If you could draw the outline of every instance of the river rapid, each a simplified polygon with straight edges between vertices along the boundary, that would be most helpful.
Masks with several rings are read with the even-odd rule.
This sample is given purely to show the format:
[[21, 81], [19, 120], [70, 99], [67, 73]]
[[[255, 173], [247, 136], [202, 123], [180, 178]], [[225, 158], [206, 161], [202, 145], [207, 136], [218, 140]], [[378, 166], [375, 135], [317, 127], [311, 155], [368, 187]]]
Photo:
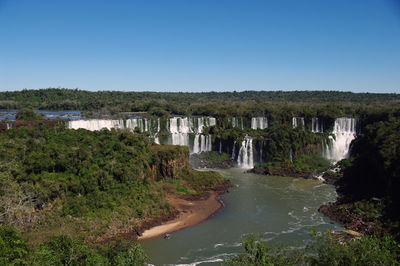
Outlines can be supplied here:
[[317, 211], [320, 205], [335, 200], [337, 195], [333, 186], [324, 184], [319, 181], [284, 177], [267, 176], [248, 173], [244, 173], [243, 169], [233, 168], [234, 169], [218, 170], [224, 177], [230, 179], [233, 185], [229, 192], [220, 198], [226, 203], [226, 207], [207, 220], [195, 226], [187, 228], [171, 234], [171, 239], [159, 238], [143, 242], [142, 246], [150, 258], [150, 263], [157, 265], [219, 265], [225, 258], [242, 252], [241, 241], [243, 237], [253, 233], [269, 246], [284, 244], [299, 248], [305, 247], [312, 238], [310, 234], [311, 229], [322, 230], [341, 230], [340, 226], [321, 214]]

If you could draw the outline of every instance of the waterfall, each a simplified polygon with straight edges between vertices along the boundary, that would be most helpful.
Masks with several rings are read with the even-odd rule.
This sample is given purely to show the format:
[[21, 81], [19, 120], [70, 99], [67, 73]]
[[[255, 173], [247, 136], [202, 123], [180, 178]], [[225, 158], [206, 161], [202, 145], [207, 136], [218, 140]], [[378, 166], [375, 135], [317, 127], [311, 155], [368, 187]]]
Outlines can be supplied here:
[[189, 146], [189, 134], [187, 133], [191, 133], [191, 128], [189, 125], [189, 119], [186, 117], [183, 118], [179, 117], [174, 117], [169, 119], [169, 131], [171, 134], [171, 144], [174, 145]]
[[251, 121], [251, 128], [255, 130], [258, 129], [264, 129], [268, 127], [268, 121], [267, 117], [253, 117]]
[[[171, 134], [171, 145], [182, 145], [192, 147], [190, 152], [194, 153], [198, 153], [210, 151], [212, 150], [212, 139], [211, 135], [203, 135], [204, 128], [207, 127], [216, 125], [216, 119], [211, 117], [173, 117], [168, 120], [167, 125], [168, 130]], [[190, 144], [189, 137], [194, 134], [193, 146]]]
[[197, 128], [195, 131], [197, 133], [201, 133], [203, 132], [204, 124], [204, 118], [202, 117], [197, 119], [198, 123]]
[[318, 117], [314, 117], [313, 119], [312, 117], [312, 132], [315, 133], [323, 133], [323, 126], [322, 119], [321, 121]]
[[193, 152], [194, 153], [200, 153], [199, 144], [200, 146], [199, 141], [199, 136], [200, 135], [196, 134], [194, 139]]
[[8, 123], [6, 124], [7, 130], [8, 130], [12, 128], [12, 125]]
[[194, 122], [194, 119], [191, 123], [192, 132], [195, 133], [200, 134], [204, 132], [204, 129], [205, 127], [214, 126], [216, 125], [216, 119], [212, 117], [198, 117], [197, 120], [197, 126]]
[[[212, 117], [172, 117], [167, 120], [167, 129], [170, 134], [167, 144], [178, 145], [193, 147], [192, 152], [198, 152], [211, 151], [212, 147], [212, 137], [208, 135], [204, 136], [204, 128], [207, 127], [216, 125], [216, 119]], [[159, 134], [161, 130], [161, 123], [160, 118], [154, 119], [136, 117], [123, 120], [90, 119], [86, 120], [74, 120], [68, 122], [68, 128], [75, 129], [81, 128], [93, 131], [96, 130], [100, 130], [103, 128], [110, 129], [115, 128], [122, 129], [126, 128], [131, 130], [133, 132], [135, 128], [138, 128], [140, 132], [148, 132], [151, 138], [153, 138], [155, 143], [159, 144], [160, 142]], [[194, 144], [192, 137], [195, 133]], [[160, 139], [164, 144], [165, 140]]]
[[177, 133], [183, 133], [187, 134], [188, 133], [192, 133], [191, 127], [190, 124], [188, 117], [180, 118], [182, 117], [174, 117], [169, 119], [170, 123], [169, 128], [170, 133], [176, 134]]
[[228, 124], [229, 122], [232, 126], [233, 127], [238, 127], [242, 129], [244, 129], [243, 122], [243, 118], [231, 117], [233, 118], [228, 118]]
[[253, 154], [252, 139], [251, 137], [246, 136], [244, 140], [242, 142], [237, 161], [240, 168], [249, 169], [253, 168], [254, 166]]
[[157, 121], [156, 132], [154, 134], [154, 143], [159, 144], [160, 144], [159, 134], [160, 132], [160, 118], [158, 118]]
[[212, 151], [212, 139], [211, 135], [208, 135], [196, 134], [194, 139], [193, 150], [192, 148], [192, 153], [200, 153], [205, 152]]
[[290, 143], [289, 155], [289, 159], [292, 164], [293, 162], [293, 151], [292, 146]]
[[207, 148], [207, 144], [206, 146], [207, 142], [206, 144], [206, 139], [204, 135], [201, 135], [201, 142], [200, 147], [201, 145], [201, 151], [205, 151]]
[[303, 117], [293, 117], [292, 120], [292, 124], [293, 128], [301, 127], [304, 128], [305, 124], [304, 119]]
[[332, 133], [335, 137], [330, 136], [330, 142], [326, 146], [324, 157], [335, 163], [343, 159], [348, 158], [350, 145], [352, 140], [355, 139], [357, 133], [356, 128], [357, 120], [354, 118], [338, 118], [335, 120], [334, 127]]
[[231, 159], [234, 160], [235, 158], [235, 154], [236, 156], [235, 151], [236, 142], [235, 140], [233, 145]]
[[209, 126], [215, 126], [216, 124], [216, 118], [212, 117], [209, 117]]
[[81, 128], [86, 129], [91, 131], [100, 130], [104, 128], [109, 129], [109, 130], [113, 128], [120, 128], [118, 129], [124, 128], [124, 121], [122, 120], [115, 120], [95, 119], [90, 119], [88, 120], [78, 120], [68, 121], [68, 128], [73, 129], [77, 129]]
[[135, 128], [139, 128], [140, 132], [148, 131], [147, 128], [147, 119], [143, 124], [143, 120], [140, 118], [131, 118], [126, 120], [126, 128], [130, 129], [132, 132], [133, 130], [134, 132]]
[[171, 142], [169, 142], [173, 145], [188, 146], [189, 146], [189, 135], [186, 133], [173, 133], [175, 134], [171, 134]]

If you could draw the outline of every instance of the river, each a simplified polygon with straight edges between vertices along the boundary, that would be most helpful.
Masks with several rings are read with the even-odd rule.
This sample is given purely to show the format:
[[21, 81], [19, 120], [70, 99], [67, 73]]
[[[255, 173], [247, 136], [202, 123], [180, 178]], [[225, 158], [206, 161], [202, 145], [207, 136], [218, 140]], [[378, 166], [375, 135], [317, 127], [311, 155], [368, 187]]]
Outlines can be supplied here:
[[214, 264], [219, 265], [225, 257], [240, 253], [242, 251], [241, 242], [243, 236], [253, 233], [268, 245], [273, 246], [281, 243], [295, 247], [303, 247], [311, 240], [310, 229], [324, 230], [338, 230], [343, 229], [337, 224], [333, 224], [329, 218], [325, 217], [317, 211], [320, 205], [335, 200], [336, 194], [333, 186], [324, 184], [319, 181], [284, 177], [267, 176], [245, 173], [242, 169], [234, 168], [235, 169], [218, 170], [224, 177], [230, 179], [233, 185], [229, 192], [221, 197], [226, 204], [225, 208], [209, 219], [195, 226], [184, 229], [172, 234], [170, 239], [161, 238], [145, 241], [142, 246], [151, 259], [150, 262], [155, 265], [209, 265]]

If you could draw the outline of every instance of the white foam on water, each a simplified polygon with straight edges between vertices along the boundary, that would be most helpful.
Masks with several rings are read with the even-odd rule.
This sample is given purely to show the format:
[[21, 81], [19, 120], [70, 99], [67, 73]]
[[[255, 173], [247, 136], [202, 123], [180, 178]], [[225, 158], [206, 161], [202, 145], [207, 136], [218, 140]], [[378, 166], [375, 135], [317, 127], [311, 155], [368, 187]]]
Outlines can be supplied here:
[[357, 133], [356, 131], [357, 119], [353, 118], [348, 118], [345, 117], [341, 118], [336, 118], [332, 134], [336, 137], [334, 138], [330, 136], [330, 142], [327, 144], [325, 144], [325, 148], [324, 157], [334, 163], [335, 163], [343, 159], [348, 158], [349, 154], [350, 144], [355, 138]]

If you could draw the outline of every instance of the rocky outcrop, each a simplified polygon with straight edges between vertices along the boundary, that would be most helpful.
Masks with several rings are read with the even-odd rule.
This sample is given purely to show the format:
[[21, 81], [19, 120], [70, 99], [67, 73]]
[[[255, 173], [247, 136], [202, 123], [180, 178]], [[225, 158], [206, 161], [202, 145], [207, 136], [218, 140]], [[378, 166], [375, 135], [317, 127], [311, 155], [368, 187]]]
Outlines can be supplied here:
[[261, 167], [255, 166], [253, 169], [249, 170], [249, 172], [262, 175], [279, 176], [285, 176], [301, 178], [310, 179], [315, 179], [315, 178], [312, 172], [301, 172], [289, 167], [287, 168], [281, 167], [283, 168], [276, 169], [265, 167]]
[[153, 163], [151, 167], [153, 176], [153, 179], [158, 181], [164, 179], [172, 179], [176, 178], [179, 171], [184, 168], [189, 166], [189, 151], [188, 147], [184, 146], [168, 145], [153, 145], [152, 149], [154, 153], [153, 158]]
[[193, 168], [197, 168], [199, 169], [204, 168], [223, 169], [235, 167], [236, 163], [237, 162], [233, 161], [229, 155], [225, 153], [220, 154], [217, 152], [213, 151], [211, 152], [196, 154], [192, 154], [190, 157], [190, 164]]

